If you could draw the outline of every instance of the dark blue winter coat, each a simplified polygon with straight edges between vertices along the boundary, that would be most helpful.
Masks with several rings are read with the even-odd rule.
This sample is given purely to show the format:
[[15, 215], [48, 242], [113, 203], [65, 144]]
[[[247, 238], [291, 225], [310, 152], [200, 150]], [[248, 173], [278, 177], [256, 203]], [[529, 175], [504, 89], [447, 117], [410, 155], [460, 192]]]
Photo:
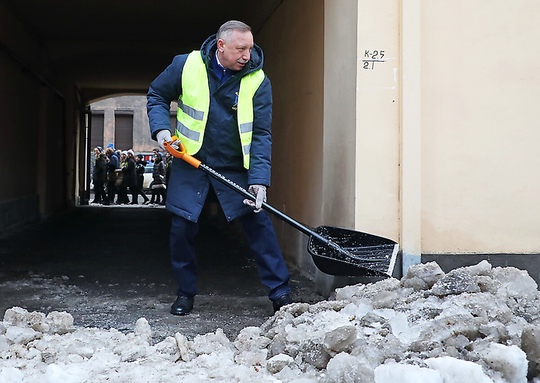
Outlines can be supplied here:
[[[212, 68], [212, 60], [215, 60], [216, 41], [215, 35], [208, 38], [201, 47], [201, 54], [207, 67], [210, 90], [210, 108], [202, 148], [194, 156], [210, 167], [247, 189], [249, 185], [256, 184], [269, 186], [271, 169], [271, 141], [272, 95], [270, 80], [266, 77], [253, 98], [254, 111], [253, 134], [251, 150], [250, 169], [246, 170], [243, 166], [242, 152], [236, 116], [235, 103], [241, 77], [262, 67], [264, 59], [262, 49], [256, 45], [252, 49], [250, 61], [241, 71], [235, 73], [222, 84]], [[243, 204], [243, 196], [180, 159], [174, 158], [172, 165], [166, 204], [168, 210], [193, 222], [197, 221], [210, 187], [213, 187], [228, 221], [254, 210]], [[169, 128], [174, 133], [175, 127], [170, 127], [170, 102], [177, 99], [181, 93], [181, 76], [188, 54], [175, 56], [172, 62], [151, 84], [147, 97], [147, 108], [152, 138], [156, 139], [157, 131]]]
[[116, 180], [117, 176], [116, 169], [120, 168], [119, 167], [119, 159], [116, 153], [113, 151], [110, 156], [109, 158], [109, 162], [107, 164], [107, 172], [108, 170], [109, 181], [115, 182], [114, 181]]

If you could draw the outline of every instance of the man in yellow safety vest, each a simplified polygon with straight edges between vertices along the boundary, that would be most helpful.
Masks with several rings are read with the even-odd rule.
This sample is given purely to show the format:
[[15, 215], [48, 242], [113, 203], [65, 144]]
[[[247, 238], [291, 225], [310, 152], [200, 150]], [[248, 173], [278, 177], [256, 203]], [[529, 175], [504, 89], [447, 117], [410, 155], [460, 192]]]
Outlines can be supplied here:
[[239, 21], [232, 20], [223, 24], [215, 35], [209, 37], [198, 51], [176, 56], [171, 63], [151, 84], [147, 97], [147, 106], [151, 135], [163, 148], [163, 142], [171, 142], [170, 103], [175, 99], [178, 103], [177, 121], [174, 131], [186, 147], [187, 152], [255, 195], [256, 201], [244, 200], [242, 196], [201, 171], [175, 158], [171, 166], [166, 205], [167, 209], [173, 213], [170, 236], [171, 263], [178, 286], [176, 300], [170, 309], [173, 315], [185, 315], [192, 311], [196, 293], [196, 258], [194, 242], [198, 229], [198, 220], [208, 194], [212, 188], [228, 221], [239, 220], [258, 266], [261, 280], [268, 288], [268, 295], [275, 311], [292, 302], [289, 281], [289, 273], [281, 252], [270, 218], [260, 207], [266, 199], [266, 190], [270, 186], [272, 101], [271, 83], [262, 70], [264, 58], [262, 49], [254, 43], [250, 27]]

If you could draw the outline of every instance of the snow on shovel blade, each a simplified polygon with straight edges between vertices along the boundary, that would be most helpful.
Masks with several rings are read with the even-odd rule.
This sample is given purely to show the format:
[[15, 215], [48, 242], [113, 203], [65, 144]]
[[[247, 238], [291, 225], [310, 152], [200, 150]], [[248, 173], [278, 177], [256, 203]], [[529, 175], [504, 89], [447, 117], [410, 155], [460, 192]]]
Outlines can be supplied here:
[[320, 226], [315, 229], [316, 233], [326, 238], [336, 245], [337, 249], [322, 242], [312, 235], [308, 243], [308, 251], [311, 255], [317, 268], [324, 273], [339, 276], [392, 276], [399, 248], [397, 243], [389, 239], [362, 232], [329, 226]]

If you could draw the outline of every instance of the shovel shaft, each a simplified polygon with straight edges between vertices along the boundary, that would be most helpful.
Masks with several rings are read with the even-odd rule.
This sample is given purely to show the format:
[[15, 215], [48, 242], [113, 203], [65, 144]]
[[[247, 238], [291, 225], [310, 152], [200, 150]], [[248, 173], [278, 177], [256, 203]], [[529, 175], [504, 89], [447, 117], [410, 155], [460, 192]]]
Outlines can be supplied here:
[[[282, 220], [289, 224], [303, 233], [316, 239], [327, 246], [347, 257], [358, 261], [369, 260], [364, 258], [358, 257], [327, 238], [319, 234], [307, 226], [293, 219], [274, 207], [264, 202], [262, 204], [262, 208]], [[247, 191], [247, 190], [203, 163], [199, 163], [198, 168], [222, 183], [231, 188], [246, 198], [255, 201], [256, 197]]]
[[[257, 200], [255, 196], [242, 187], [206, 165], [201, 163], [198, 167], [200, 169], [225, 185], [233, 189], [244, 197], [253, 201]], [[305, 234], [313, 236], [326, 243], [327, 240], [306, 226], [291, 218], [272, 206], [263, 201], [262, 208], [288, 223]]]

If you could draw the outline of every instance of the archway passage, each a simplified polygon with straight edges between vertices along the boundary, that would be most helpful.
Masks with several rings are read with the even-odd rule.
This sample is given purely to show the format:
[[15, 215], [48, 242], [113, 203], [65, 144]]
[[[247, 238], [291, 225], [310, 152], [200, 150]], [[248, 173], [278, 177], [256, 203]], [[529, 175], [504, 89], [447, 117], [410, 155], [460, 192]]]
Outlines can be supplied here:
[[[7, 162], [18, 157], [17, 167], [8, 171], [9, 178], [18, 180], [11, 188], [0, 188], [0, 233], [0, 273], [2, 287], [15, 286], [12, 290], [2, 289], [0, 303], [6, 306], [18, 304], [37, 310], [80, 310], [79, 323], [106, 327], [109, 319], [126, 328], [134, 323], [127, 313], [149, 306], [156, 308], [146, 313], [168, 318], [168, 308], [174, 295], [174, 286], [161, 280], [170, 279], [167, 249], [167, 229], [159, 217], [165, 210], [126, 212], [121, 208], [96, 210], [86, 206], [77, 208], [86, 188], [86, 122], [88, 105], [93, 101], [116, 95], [145, 94], [152, 79], [164, 69], [176, 54], [195, 49], [226, 20], [239, 19], [251, 25], [256, 35], [285, 1], [278, 0], [244, 1], [229, 3], [218, 0], [194, 2], [163, 1], [158, 9], [154, 3], [137, 0], [126, 6], [111, 1], [74, 2], [66, 0], [31, 1], [0, 0], [0, 16], [5, 33], [0, 40], [0, 74], [6, 108], [1, 131], [3, 135], [1, 156]], [[218, 276], [223, 270], [241, 279], [247, 295], [260, 297], [260, 312], [267, 316], [271, 307], [249, 262], [240, 265], [230, 261], [233, 244], [238, 250], [241, 245], [218, 240], [213, 236], [201, 236], [201, 241], [222, 246], [208, 252], [219, 257], [207, 262], [217, 275], [206, 279], [213, 282], [224, 280]], [[129, 240], [129, 245], [159, 230], [163, 270], [151, 271], [157, 257], [149, 249], [140, 255], [149, 257], [137, 261], [134, 257], [142, 246], [102, 254], [104, 243]], [[151, 283], [163, 283], [162, 289], [146, 296], [131, 283], [147, 282], [152, 275], [159, 275]], [[110, 298], [126, 296], [110, 292], [117, 285], [134, 294], [131, 306]], [[24, 286], [30, 301], [22, 302], [16, 294], [17, 288]], [[230, 305], [230, 295], [212, 295], [207, 297]], [[33, 155], [21, 155], [21, 145], [29, 142]], [[79, 301], [66, 299], [72, 283]], [[102, 297], [104, 301], [94, 303], [81, 299], [90, 296]], [[248, 311], [256, 311], [254, 302], [244, 306], [234, 303]], [[218, 231], [209, 220], [207, 232]], [[114, 233], [109, 236], [102, 234], [108, 227]], [[238, 271], [249, 270], [249, 278]], [[229, 280], [230, 287], [237, 285], [236, 280]], [[34, 224], [24, 229], [17, 229], [30, 223]], [[153, 297], [142, 301], [138, 296]], [[229, 263], [239, 267], [227, 269]], [[114, 314], [110, 309], [121, 308]], [[156, 295], [164, 297], [154, 301]]]

